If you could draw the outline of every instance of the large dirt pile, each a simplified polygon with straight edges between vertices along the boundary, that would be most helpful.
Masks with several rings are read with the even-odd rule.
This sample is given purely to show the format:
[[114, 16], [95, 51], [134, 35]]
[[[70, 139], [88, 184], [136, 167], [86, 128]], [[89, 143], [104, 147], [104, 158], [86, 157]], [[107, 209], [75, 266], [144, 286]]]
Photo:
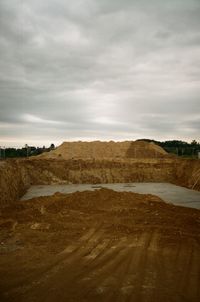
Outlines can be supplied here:
[[78, 159], [110, 159], [141, 158], [161, 158], [169, 156], [166, 151], [157, 145], [153, 143], [149, 143], [144, 141], [132, 141], [116, 142], [112, 141], [108, 142], [96, 141], [91, 142], [65, 142], [57, 148], [49, 153], [45, 153], [39, 157], [47, 158]]
[[156, 196], [124, 192], [115, 192], [111, 190], [103, 189], [93, 192], [80, 192], [64, 195], [58, 193], [53, 196], [36, 198], [29, 201], [20, 201], [14, 206], [3, 209], [0, 218], [0, 301], [5, 302], [15, 301], [26, 302], [50, 302], [77, 301], [82, 302], [107, 301], [111, 302], [130, 301], [150, 302], [159, 301], [167, 302], [172, 301], [188, 301], [195, 302], [200, 300], [199, 281], [200, 259], [200, 211], [166, 204]]

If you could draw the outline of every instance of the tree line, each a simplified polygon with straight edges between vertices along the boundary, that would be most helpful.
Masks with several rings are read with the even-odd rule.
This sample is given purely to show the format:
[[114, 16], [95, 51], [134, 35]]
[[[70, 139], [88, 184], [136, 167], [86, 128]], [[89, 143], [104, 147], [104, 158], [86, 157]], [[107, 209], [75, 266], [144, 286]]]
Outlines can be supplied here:
[[45, 147], [45, 146], [42, 147], [28, 146], [26, 143], [25, 147], [19, 148], [6, 148], [0, 147], [0, 158], [9, 158], [24, 157], [35, 156], [41, 154], [45, 152], [48, 152], [54, 149], [55, 149], [55, 145], [52, 143], [49, 147]]
[[194, 157], [194, 158], [198, 156], [198, 152], [200, 152], [200, 143], [195, 140], [191, 140], [193, 141], [190, 143], [184, 141], [178, 140], [172, 140], [162, 141], [164, 142], [154, 140], [146, 139], [141, 139], [141, 140], [149, 142], [153, 142], [163, 148], [166, 152], [178, 155], [178, 156], [187, 157]]

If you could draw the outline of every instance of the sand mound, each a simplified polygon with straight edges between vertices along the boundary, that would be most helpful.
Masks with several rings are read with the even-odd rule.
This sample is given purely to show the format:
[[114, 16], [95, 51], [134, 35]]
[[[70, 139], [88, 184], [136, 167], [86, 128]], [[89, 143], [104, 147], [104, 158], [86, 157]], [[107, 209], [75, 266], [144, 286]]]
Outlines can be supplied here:
[[158, 146], [153, 143], [150, 143], [142, 141], [132, 141], [116, 142], [112, 141], [108, 142], [95, 141], [91, 142], [63, 142], [59, 147], [52, 151], [48, 153], [43, 154], [39, 157], [49, 158], [76, 159], [115, 159], [120, 158], [118, 159], [131, 158], [161, 158], [169, 156], [165, 150]]

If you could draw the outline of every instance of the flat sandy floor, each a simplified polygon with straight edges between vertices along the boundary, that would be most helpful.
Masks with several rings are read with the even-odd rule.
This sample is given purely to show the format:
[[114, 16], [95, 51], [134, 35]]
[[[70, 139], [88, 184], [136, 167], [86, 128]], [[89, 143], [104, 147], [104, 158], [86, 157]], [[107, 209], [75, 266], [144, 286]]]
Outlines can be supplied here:
[[0, 301], [33, 302], [97, 302], [158, 301], [166, 302], [181, 301], [200, 301], [200, 210], [174, 206], [165, 203], [157, 197], [126, 192], [122, 193], [106, 189], [95, 191], [79, 192], [67, 195], [57, 194], [53, 196], [36, 198], [28, 201], [20, 201], [16, 206], [2, 210], [0, 218], [0, 277]]
[[153, 194], [158, 196], [165, 201], [173, 204], [178, 205], [200, 209], [200, 192], [171, 184], [169, 183], [122, 183], [114, 184], [101, 184], [97, 185], [89, 184], [80, 184], [48, 185], [44, 185], [34, 186], [30, 187], [28, 191], [22, 198], [22, 200], [27, 200], [35, 197], [44, 196], [48, 196], [52, 195], [57, 192], [64, 193], [72, 193], [77, 191], [94, 190], [102, 187], [111, 189], [116, 191], [123, 192], [123, 191], [130, 192], [134, 192], [144, 194]]

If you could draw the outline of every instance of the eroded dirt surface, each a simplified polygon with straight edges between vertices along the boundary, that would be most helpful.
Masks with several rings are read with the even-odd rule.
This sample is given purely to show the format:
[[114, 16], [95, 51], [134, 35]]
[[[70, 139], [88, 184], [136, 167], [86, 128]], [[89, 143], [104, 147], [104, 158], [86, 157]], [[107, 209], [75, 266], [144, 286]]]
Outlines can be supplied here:
[[119, 301], [200, 301], [200, 211], [166, 204], [156, 196], [124, 192], [115, 192], [106, 188], [92, 192], [88, 191], [65, 195], [57, 194], [51, 197], [42, 197], [28, 201], [22, 201], [9, 208], [2, 209], [0, 219], [0, 285], [0, 301], [44, 302], [85, 301], [83, 302], [106, 301], [112, 302]]

